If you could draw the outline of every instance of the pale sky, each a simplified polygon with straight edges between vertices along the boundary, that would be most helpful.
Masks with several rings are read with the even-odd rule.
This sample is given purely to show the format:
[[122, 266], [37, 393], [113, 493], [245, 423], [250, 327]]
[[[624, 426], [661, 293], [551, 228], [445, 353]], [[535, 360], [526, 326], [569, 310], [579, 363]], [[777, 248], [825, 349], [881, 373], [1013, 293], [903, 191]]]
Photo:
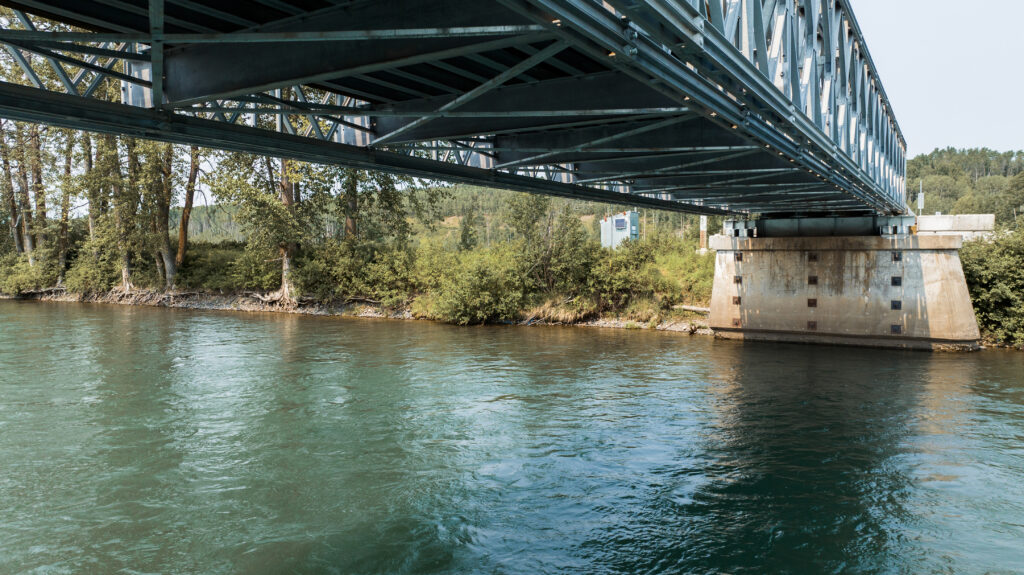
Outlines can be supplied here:
[[865, 39], [908, 145], [908, 157], [946, 147], [986, 147], [1002, 151], [1024, 149], [1024, 61], [1022, 47], [1024, 36], [1024, 0], [850, 0], [850, 5], [861, 26]]

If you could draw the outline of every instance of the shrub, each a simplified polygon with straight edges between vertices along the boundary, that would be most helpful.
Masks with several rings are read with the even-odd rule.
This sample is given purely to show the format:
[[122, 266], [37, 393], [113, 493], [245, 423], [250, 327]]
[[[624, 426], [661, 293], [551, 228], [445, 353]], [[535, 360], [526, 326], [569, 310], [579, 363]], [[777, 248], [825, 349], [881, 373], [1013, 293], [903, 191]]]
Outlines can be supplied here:
[[525, 285], [515, 255], [509, 245], [500, 248], [478, 252], [467, 252], [461, 257], [458, 265], [444, 280], [436, 296], [433, 316], [447, 322], [462, 325], [515, 320], [526, 303]]
[[116, 243], [111, 240], [108, 227], [98, 226], [96, 236], [86, 240], [78, 250], [78, 254], [65, 275], [65, 284], [69, 291], [79, 293], [99, 293], [108, 291], [120, 281], [119, 255], [116, 251]]
[[361, 270], [362, 281], [366, 292], [386, 307], [396, 309], [404, 306], [412, 298], [414, 291], [413, 269], [414, 263], [412, 254], [407, 250], [391, 248], [379, 250], [375, 252], [372, 259], [363, 266]]
[[413, 276], [416, 291], [423, 293], [439, 290], [448, 275], [458, 264], [458, 259], [454, 253], [445, 250], [443, 243], [439, 241], [424, 242], [416, 251], [413, 267]]
[[214, 291], [233, 291], [243, 287], [232, 272], [238, 260], [244, 256], [245, 250], [244, 244], [238, 242], [227, 241], [218, 243], [198, 242], [190, 242], [185, 259], [176, 278], [177, 287], [185, 289], [198, 289]]
[[350, 245], [339, 241], [331, 240], [322, 244], [306, 248], [296, 259], [292, 277], [300, 294], [325, 302], [332, 301], [342, 294], [351, 293], [357, 283], [354, 277], [360, 263], [355, 256]]
[[11, 294], [18, 294], [41, 289], [55, 284], [57, 275], [54, 267], [38, 260], [34, 265], [30, 265], [28, 256], [11, 254], [0, 260], [0, 292]]
[[669, 304], [676, 304], [706, 305], [710, 300], [714, 277], [715, 257], [712, 252], [702, 255], [696, 252], [697, 243], [670, 236], [659, 236], [655, 241], [655, 259], [654, 264], [664, 281], [660, 289], [666, 290], [662, 295]]
[[238, 289], [271, 290], [279, 288], [281, 284], [281, 260], [277, 254], [260, 249], [254, 244], [247, 244], [241, 255], [231, 263], [229, 271], [230, 283]]
[[665, 283], [653, 265], [655, 258], [654, 243], [641, 241], [626, 241], [615, 250], [605, 250], [595, 265], [590, 279], [592, 292], [598, 299], [603, 309], [617, 310], [625, 307], [633, 299], [653, 296]]
[[961, 252], [963, 267], [980, 326], [987, 336], [999, 342], [1015, 345], [1024, 345], [1024, 233], [1007, 233], [990, 242], [982, 240], [966, 242]]
[[302, 294], [325, 302], [348, 298], [363, 298], [378, 301], [386, 307], [396, 308], [405, 306], [414, 293], [414, 257], [408, 250], [353, 240], [330, 240], [321, 244], [307, 248], [297, 260], [294, 275], [296, 285]]

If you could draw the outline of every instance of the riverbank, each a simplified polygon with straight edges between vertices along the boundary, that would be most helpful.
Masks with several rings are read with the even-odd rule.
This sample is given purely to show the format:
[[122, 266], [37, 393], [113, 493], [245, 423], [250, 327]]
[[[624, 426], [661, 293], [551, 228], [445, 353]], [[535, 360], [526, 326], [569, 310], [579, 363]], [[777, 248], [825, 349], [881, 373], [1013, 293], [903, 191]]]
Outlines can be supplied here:
[[[136, 290], [128, 292], [116, 290], [103, 293], [87, 294], [71, 293], [63, 290], [52, 289], [16, 295], [0, 294], [0, 299], [46, 302], [88, 303], [175, 308], [182, 309], [295, 314], [306, 315], [410, 320], [437, 321], [429, 318], [416, 315], [410, 309], [390, 310], [374, 303], [362, 302], [344, 302], [329, 304], [311, 301], [300, 301], [292, 305], [264, 301], [255, 294], [213, 294], [202, 292], [164, 292], [152, 290]], [[573, 322], [555, 322], [529, 317], [518, 321], [502, 322], [507, 324], [530, 326], [554, 326], [561, 325], [616, 329], [635, 329], [677, 332], [692, 335], [713, 336], [714, 332], [709, 327], [705, 318], [699, 318], [697, 313], [687, 312], [694, 317], [686, 319], [671, 318], [659, 321], [639, 322], [612, 316]]]
[[[421, 321], [445, 323], [435, 319], [415, 314], [411, 309], [391, 310], [370, 302], [355, 302], [328, 304], [311, 301], [301, 301], [288, 305], [263, 300], [255, 294], [214, 294], [202, 292], [164, 292], [152, 290], [135, 290], [128, 293], [118, 290], [97, 294], [70, 293], [56, 288], [42, 291], [13, 295], [0, 293], [0, 300], [16, 300], [46, 303], [87, 303], [184, 309], [257, 313], [280, 313], [304, 315]], [[564, 326], [635, 330], [650, 330], [683, 333], [690, 335], [715, 336], [702, 312], [684, 311], [688, 318], [671, 317], [664, 320], [642, 322], [610, 315], [579, 321], [552, 321], [529, 316], [521, 320], [498, 322], [504, 325], [537, 326]], [[984, 333], [980, 342], [982, 349], [991, 348], [1024, 351], [1024, 346], [1007, 344], [996, 340], [988, 333]]]

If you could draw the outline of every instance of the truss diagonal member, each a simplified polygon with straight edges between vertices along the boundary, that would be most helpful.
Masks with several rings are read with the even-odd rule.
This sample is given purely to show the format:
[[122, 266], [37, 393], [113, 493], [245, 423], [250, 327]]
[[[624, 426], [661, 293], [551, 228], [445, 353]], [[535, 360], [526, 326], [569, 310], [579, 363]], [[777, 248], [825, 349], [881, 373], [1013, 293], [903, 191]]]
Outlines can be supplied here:
[[[71, 79], [73, 84], [77, 87], [78, 85], [85, 77], [90, 71], [84, 68], [79, 70], [77, 74]], [[86, 61], [91, 64], [96, 64], [99, 60], [99, 56], [95, 55], [87, 55]], [[113, 55], [118, 53], [112, 50], [110, 51]], [[105, 48], [106, 44], [100, 45]]]
[[[105, 71], [103, 73], [97, 72], [92, 81], [83, 93], [82, 96], [86, 98], [90, 97], [108, 76], [114, 66], [121, 62], [121, 60], [111, 58], [106, 64], [100, 67]], [[126, 44], [122, 44], [117, 47], [118, 51], [122, 51], [127, 50], [128, 46]]]
[[[313, 105], [284, 99], [261, 93], [250, 99], [254, 104], [260, 102], [269, 102], [277, 105], [278, 109], [252, 109], [250, 113], [257, 114], [298, 115], [321, 119], [356, 130], [371, 133], [372, 129], [353, 122], [348, 121], [341, 117], [329, 115], [329, 111], [336, 110], [351, 113], [358, 110], [361, 116], [367, 112], [352, 107], [338, 106]], [[296, 89], [301, 88], [296, 85]], [[187, 110], [190, 108], [182, 108]]]
[[45, 86], [34, 70], [19, 49], [20, 46], [12, 44], [7, 44], [5, 47], [12, 57], [17, 63], [33, 86], [40, 89], [45, 89]]
[[[108, 42], [101, 42], [99, 46], [77, 44], [71, 43], [51, 41], [34, 41], [32, 42], [24, 42], [24, 44], [38, 48], [44, 48], [57, 51], [91, 55], [92, 57], [88, 59], [89, 63], [95, 64], [98, 57], [116, 58], [121, 60], [145, 62], [151, 61], [149, 54], [134, 53], [110, 49], [106, 47]], [[0, 30], [0, 42], [4, 42], [3, 35], [3, 30]]]
[[[67, 92], [71, 94], [77, 94], [77, 82], [73, 82], [69, 77], [61, 65], [54, 58], [46, 58], [54, 72], [60, 80]], [[35, 26], [29, 18], [21, 10], [14, 10], [15, 15], [25, 28], [30, 31], [36, 31]]]
[[[95, 72], [101, 75], [112, 77], [130, 83], [142, 86], [147, 88], [151, 87], [151, 82], [147, 80], [128, 75], [111, 69], [114, 66], [101, 66], [73, 58], [69, 56], [48, 50], [42, 48], [9, 41], [4, 41], [4, 43], [14, 46], [39, 55], [45, 58], [50, 58], [67, 63], [70, 65]], [[112, 60], [111, 62], [115, 63], [120, 62], [120, 60]], [[45, 86], [36, 86], [45, 89]]]
[[[463, 56], [474, 53], [507, 48], [531, 43], [552, 40], [551, 33], [538, 33], [503, 37], [430, 51], [424, 51], [383, 60], [354, 63], [348, 66], [320, 66], [316, 69], [305, 68], [296, 71], [293, 67], [283, 71], [280, 75], [257, 74], [255, 78], [232, 78], [221, 75], [214, 80], [197, 82], [204, 79], [186, 75], [187, 66], [181, 69], [177, 78], [173, 77], [172, 60], [168, 60], [168, 86], [176, 79], [183, 82], [187, 78], [192, 81], [182, 95], [167, 94], [176, 106], [184, 106], [213, 100], [233, 98], [287, 86], [306, 85], [401, 67]], [[178, 89], [185, 88], [183, 83]], [[176, 53], [176, 59], [182, 55]]]
[[164, 0], [149, 0], [149, 21], [151, 40], [151, 74], [153, 107], [158, 108], [162, 107], [163, 102], [164, 48], [163, 30], [164, 26]]
[[302, 14], [303, 13], [302, 9], [287, 3], [281, 0], [254, 0], [258, 3], [278, 10], [284, 12], [293, 16]]
[[75, 11], [55, 6], [51, 2], [47, 2], [39, 0], [19, 0], [18, 4], [25, 8], [30, 12], [35, 13], [37, 12], [51, 14], [59, 17], [66, 18], [70, 21], [79, 22], [97, 27], [97, 28], [129, 33], [133, 32], [130, 28], [114, 23], [102, 18], [97, 18], [85, 15]]
[[542, 63], [567, 48], [568, 44], [562, 41], [556, 41], [551, 45], [509, 68], [473, 89], [463, 94], [429, 114], [421, 117], [395, 130], [376, 139], [373, 145], [377, 146], [392, 140], [404, 133], [419, 127], [434, 119], [443, 116], [445, 112], [453, 110], [477, 98], [528, 70]]
[[671, 118], [622, 132], [599, 138], [568, 148], [550, 151], [518, 160], [497, 165], [496, 169], [507, 168], [536, 162], [565, 152], [579, 152], [598, 145], [624, 138], [652, 131], [693, 119], [697, 116], [676, 116]]
[[760, 148], [751, 147], [751, 149], [730, 154], [720, 155], [716, 155], [711, 158], [666, 167], [648, 171], [637, 171], [606, 176], [578, 180], [578, 183], [590, 183], [608, 181], [619, 181], [647, 174], [654, 174], [667, 172], [721, 162], [753, 154], [759, 152]]

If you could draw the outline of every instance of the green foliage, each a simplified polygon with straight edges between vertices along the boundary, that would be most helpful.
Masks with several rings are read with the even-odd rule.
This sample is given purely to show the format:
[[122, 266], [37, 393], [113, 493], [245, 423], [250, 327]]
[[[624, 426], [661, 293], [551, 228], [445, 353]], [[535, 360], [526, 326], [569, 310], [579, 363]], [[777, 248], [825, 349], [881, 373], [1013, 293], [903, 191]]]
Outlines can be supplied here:
[[[239, 260], [245, 256], [245, 243], [225, 241], [216, 243], [198, 242], [191, 242], [177, 280], [177, 284], [180, 289], [202, 289], [220, 292], [231, 292], [255, 284], [260, 285], [255, 289], [262, 289], [267, 282], [262, 280], [252, 281], [251, 278], [266, 275], [269, 281], [279, 283], [279, 266], [273, 265], [273, 270], [255, 270], [250, 267], [239, 268]], [[239, 282], [237, 278], [248, 278], [249, 282]], [[253, 262], [249, 261], [244, 266], [251, 266]]]
[[675, 304], [703, 305], [710, 301], [714, 277], [715, 257], [712, 251], [702, 255], [697, 253], [697, 243], [668, 235], [658, 235], [652, 240], [656, 246], [655, 265], [667, 285], [665, 296], [668, 301]]
[[105, 220], [97, 223], [93, 237], [84, 241], [78, 251], [78, 257], [74, 259], [64, 278], [68, 291], [88, 294], [108, 291], [120, 282], [120, 256], [117, 246], [115, 228]]
[[1018, 222], [1024, 220], [1024, 172], [1015, 176], [1006, 183], [1006, 187], [997, 197], [999, 198], [996, 207], [993, 211], [996, 213], [997, 221], [1000, 221], [1017, 226]]
[[1017, 232], [1002, 235], [990, 242], [982, 240], [966, 242], [961, 252], [961, 260], [980, 326], [987, 336], [998, 342], [1014, 345], [1024, 345], [1024, 234]]
[[574, 214], [567, 204], [557, 216], [544, 250], [537, 255], [537, 269], [541, 272], [542, 288], [568, 296], [588, 295], [588, 281], [601, 254], [601, 249], [598, 242], [589, 236], [578, 215]]
[[378, 250], [364, 268], [363, 277], [366, 292], [387, 308], [397, 309], [407, 304], [413, 292], [414, 279], [412, 275], [413, 261], [412, 255], [408, 250], [393, 248]]
[[251, 243], [246, 245], [242, 253], [230, 266], [228, 282], [236, 289], [243, 290], [272, 290], [280, 286], [282, 270], [280, 258], [275, 251], [263, 247], [258, 244]]
[[248, 239], [247, 243], [259, 250], [270, 250], [301, 239], [308, 222], [303, 222], [296, 211], [283, 204], [273, 183], [262, 179], [253, 179], [253, 174], [259, 174], [260, 163], [269, 160], [243, 154], [226, 154], [221, 160], [224, 166], [210, 181], [212, 191], [219, 197], [237, 206], [237, 216]]
[[[10, 228], [10, 218], [6, 211], [0, 208], [0, 255], [15, 253], [15, 244], [12, 236], [9, 232]], [[4, 198], [0, 195], [0, 199]]]
[[670, 288], [655, 266], [656, 246], [655, 242], [639, 241], [626, 241], [621, 244], [617, 250], [606, 250], [595, 266], [591, 280], [591, 289], [604, 309], [618, 310], [623, 309], [632, 301], [643, 298], [653, 298], [657, 292]]
[[28, 257], [24, 255], [9, 254], [0, 259], [0, 293], [17, 294], [39, 290], [53, 285], [56, 281], [56, 270], [51, 266], [39, 264], [31, 265]]
[[925, 214], [941, 213], [995, 213], [997, 224], [1015, 226], [1024, 204], [1024, 152], [1008, 152], [1002, 153], [986, 149], [970, 149], [960, 150], [948, 148], [912, 158], [907, 165], [907, 181], [912, 207], [916, 208], [916, 193], [922, 183], [925, 196]]
[[950, 147], [943, 149], [937, 149], [930, 153], [916, 156], [907, 162], [907, 174], [908, 182], [915, 182], [919, 179], [931, 174], [951, 176], [956, 178], [963, 177], [975, 181], [982, 177], [998, 175], [1010, 177], [1024, 171], [1024, 152], [999, 152], [985, 148], [959, 149]]
[[413, 276], [416, 283], [414, 288], [420, 293], [435, 292], [439, 290], [447, 277], [458, 264], [458, 258], [456, 254], [446, 250], [441, 241], [425, 241], [415, 252]]
[[513, 246], [506, 245], [491, 250], [464, 253], [459, 259], [458, 264], [445, 279], [435, 297], [432, 315], [445, 321], [462, 325], [515, 320], [526, 303], [525, 285]]
[[524, 240], [529, 243], [537, 240], [538, 236], [544, 232], [548, 222], [543, 220], [547, 220], [551, 199], [545, 196], [522, 193], [518, 193], [511, 196], [505, 207], [504, 218], [516, 237]]
[[413, 257], [409, 250], [383, 246], [379, 246], [353, 239], [327, 241], [308, 249], [298, 258], [294, 279], [301, 294], [325, 302], [339, 300], [363, 300], [379, 302], [386, 307], [397, 308], [406, 304], [414, 292], [413, 267]]
[[[210, 205], [197, 205], [193, 207], [190, 218], [188, 232], [190, 241], [214, 244], [221, 242], [244, 242], [246, 237], [237, 218], [238, 207], [228, 203], [219, 203]], [[182, 212], [182, 208], [173, 208], [170, 212], [169, 224], [171, 229], [179, 229]]]
[[482, 224], [475, 201], [464, 210], [460, 218], [459, 239], [458, 246], [460, 250], [470, 250], [477, 246], [478, 240], [478, 233], [477, 228]]
[[938, 212], [951, 213], [958, 199], [971, 191], [966, 179], [957, 179], [951, 176], [943, 175], [929, 175], [922, 179], [925, 192], [925, 210], [927, 214]]

